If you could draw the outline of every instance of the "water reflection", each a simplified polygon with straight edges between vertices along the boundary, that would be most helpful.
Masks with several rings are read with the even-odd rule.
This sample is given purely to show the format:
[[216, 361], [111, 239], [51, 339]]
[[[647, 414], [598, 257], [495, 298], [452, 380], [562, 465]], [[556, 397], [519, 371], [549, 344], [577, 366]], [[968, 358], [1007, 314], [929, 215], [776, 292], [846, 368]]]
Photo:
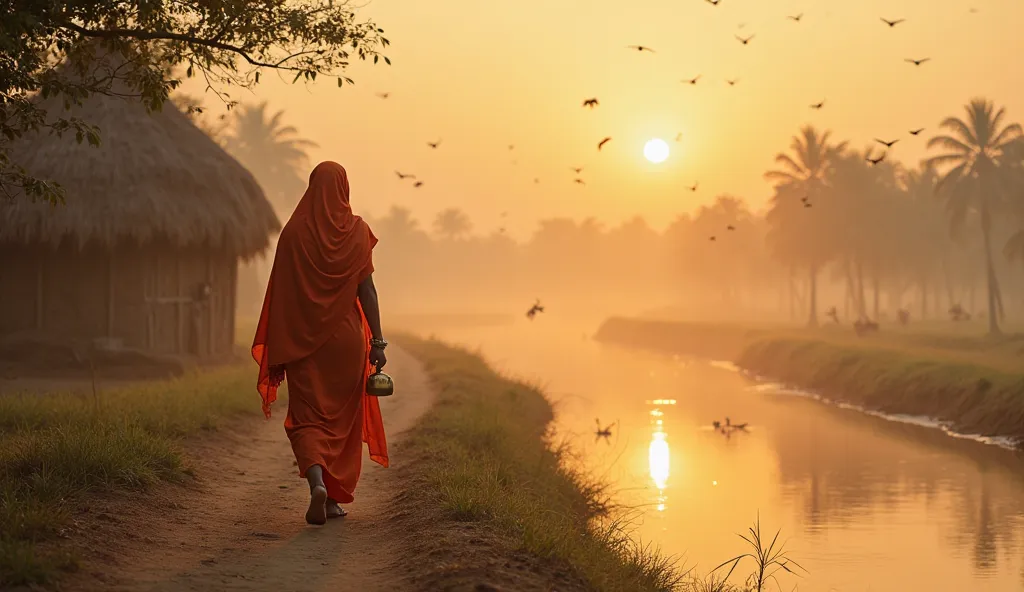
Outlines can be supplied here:
[[[621, 489], [624, 505], [651, 508], [636, 536], [656, 543], [668, 554], [684, 554], [703, 571], [740, 551], [735, 533], [743, 532], [757, 515], [771, 532], [780, 527], [788, 546], [809, 572], [799, 583], [799, 590], [897, 592], [910, 590], [1000, 592], [1024, 590], [1024, 459], [1004, 450], [952, 438], [939, 431], [885, 421], [765, 387], [755, 389], [742, 375], [703, 363], [622, 350], [561, 337], [575, 334], [553, 326], [527, 325], [524, 320], [521, 329], [440, 332], [444, 336], [482, 350], [498, 368], [544, 386], [558, 409], [559, 428], [565, 432], [590, 435], [595, 415], [622, 417], [615, 447], [580, 439], [586, 463]], [[754, 430], [730, 439], [709, 428], [713, 420], [729, 415], [752, 423]]]
[[653, 409], [650, 413], [652, 417], [653, 429], [651, 441], [649, 445], [648, 456], [649, 469], [650, 475], [658, 491], [656, 508], [660, 512], [665, 510], [667, 498], [665, 492], [670, 472], [670, 453], [669, 446], [666, 440], [667, 435], [664, 431], [663, 413], [658, 409]]

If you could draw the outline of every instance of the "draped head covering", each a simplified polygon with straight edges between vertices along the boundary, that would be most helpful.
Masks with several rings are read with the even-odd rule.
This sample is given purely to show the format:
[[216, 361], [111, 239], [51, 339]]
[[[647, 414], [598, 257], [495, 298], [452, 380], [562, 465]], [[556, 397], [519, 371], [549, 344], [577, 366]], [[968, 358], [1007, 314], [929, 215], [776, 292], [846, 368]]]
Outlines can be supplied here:
[[[252, 356], [260, 366], [257, 388], [262, 398], [264, 414], [269, 418], [278, 387], [285, 377], [285, 364], [310, 356], [337, 331], [346, 315], [358, 307], [369, 351], [370, 332], [357, 297], [359, 284], [373, 272], [372, 250], [377, 240], [364, 220], [353, 214], [349, 201], [349, 184], [346, 171], [339, 163], [325, 161], [316, 166], [310, 174], [308, 187], [279, 236], [275, 258], [252, 348]], [[372, 459], [386, 466], [387, 458], [383, 427], [377, 398], [364, 394], [363, 438], [369, 446]], [[365, 374], [369, 374], [371, 368], [367, 359]]]

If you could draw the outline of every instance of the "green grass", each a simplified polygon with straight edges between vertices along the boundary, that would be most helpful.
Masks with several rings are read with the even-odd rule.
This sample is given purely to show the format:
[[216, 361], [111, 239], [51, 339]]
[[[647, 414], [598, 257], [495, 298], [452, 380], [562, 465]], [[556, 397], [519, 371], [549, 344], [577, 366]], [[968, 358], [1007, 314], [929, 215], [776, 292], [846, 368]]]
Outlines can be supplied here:
[[58, 543], [60, 531], [67, 523], [75, 503], [84, 493], [107, 490], [143, 490], [160, 481], [180, 481], [189, 471], [178, 446], [183, 436], [217, 428], [225, 418], [241, 414], [259, 414], [260, 408], [254, 386], [255, 369], [245, 366], [228, 368], [86, 396], [66, 393], [5, 395], [0, 398], [0, 586], [52, 584], [63, 571], [76, 568], [75, 556]]
[[575, 468], [569, 446], [552, 444], [549, 429], [553, 418], [551, 406], [537, 388], [498, 375], [477, 355], [436, 341], [402, 336], [401, 345], [424, 363], [438, 390], [438, 401], [410, 435], [410, 451], [423, 461], [417, 470], [426, 475], [430, 495], [439, 501], [450, 520], [482, 522], [495, 526], [531, 555], [568, 565], [595, 590], [640, 592], [693, 591], [736, 592], [755, 589], [749, 580], [740, 587], [727, 582], [726, 567], [700, 579], [651, 545], [640, 544], [630, 537], [629, 516], [613, 505], [608, 485]]

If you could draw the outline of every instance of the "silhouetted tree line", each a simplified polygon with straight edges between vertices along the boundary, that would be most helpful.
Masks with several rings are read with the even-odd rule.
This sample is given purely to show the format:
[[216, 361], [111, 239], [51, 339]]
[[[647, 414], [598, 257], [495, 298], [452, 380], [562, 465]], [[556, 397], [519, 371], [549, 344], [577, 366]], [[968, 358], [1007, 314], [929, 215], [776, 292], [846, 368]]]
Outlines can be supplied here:
[[[991, 333], [997, 333], [1008, 308], [1019, 308], [1024, 257], [1024, 140], [1021, 125], [1006, 122], [1006, 112], [985, 99], [975, 99], [966, 106], [964, 118], [949, 117], [939, 124], [944, 133], [929, 139], [928, 148], [936, 153], [914, 169], [881, 157], [877, 145], [858, 151], [830, 141], [830, 135], [805, 126], [792, 142], [790, 152], [776, 156], [780, 169], [765, 174], [775, 185], [768, 221], [767, 245], [776, 260], [804, 277], [806, 304], [802, 309], [811, 325], [818, 324], [818, 283], [822, 277], [844, 285], [844, 302], [853, 308], [858, 319], [880, 318], [884, 309], [892, 312], [914, 300], [921, 316], [944, 312], [961, 319], [976, 310], [975, 292], [982, 290], [985, 300], [984, 314]], [[886, 305], [879, 303], [885, 293]]]
[[[826, 309], [831, 323], [904, 318], [986, 318], [993, 333], [1007, 313], [1024, 309], [1024, 133], [989, 102], [977, 99], [966, 106], [965, 118], [947, 118], [927, 146], [937, 153], [915, 168], [881, 156], [888, 147], [873, 145], [858, 151], [811, 127], [805, 127], [776, 159], [779, 168], [764, 175], [775, 186], [766, 212], [753, 212], [742, 199], [726, 195], [690, 214], [681, 215], [660, 233], [639, 217], [609, 228], [594, 219], [543, 219], [527, 242], [516, 242], [501, 231], [475, 233], [471, 217], [454, 207], [443, 210], [424, 225], [402, 207], [368, 220], [381, 240], [376, 252], [377, 275], [384, 299], [393, 309], [409, 312], [524, 312], [536, 297], [551, 305], [551, 311], [638, 314], [652, 309], [689, 318], [790, 319], [816, 324]], [[222, 144], [253, 171], [284, 219], [301, 193], [308, 163], [304, 150], [310, 145], [262, 105], [238, 109], [228, 127], [220, 131]], [[241, 306], [244, 313], [260, 304], [263, 277], [254, 277], [239, 293], [256, 292]]]

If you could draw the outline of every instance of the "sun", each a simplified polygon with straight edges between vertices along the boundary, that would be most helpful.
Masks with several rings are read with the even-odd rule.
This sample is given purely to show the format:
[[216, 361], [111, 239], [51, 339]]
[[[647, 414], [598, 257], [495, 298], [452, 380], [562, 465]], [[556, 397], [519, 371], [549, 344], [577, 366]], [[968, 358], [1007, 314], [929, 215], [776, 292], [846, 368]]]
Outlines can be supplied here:
[[652, 163], [659, 163], [663, 162], [668, 158], [670, 151], [669, 145], [663, 140], [658, 138], [655, 138], [648, 141], [645, 145], [643, 151], [645, 158]]

